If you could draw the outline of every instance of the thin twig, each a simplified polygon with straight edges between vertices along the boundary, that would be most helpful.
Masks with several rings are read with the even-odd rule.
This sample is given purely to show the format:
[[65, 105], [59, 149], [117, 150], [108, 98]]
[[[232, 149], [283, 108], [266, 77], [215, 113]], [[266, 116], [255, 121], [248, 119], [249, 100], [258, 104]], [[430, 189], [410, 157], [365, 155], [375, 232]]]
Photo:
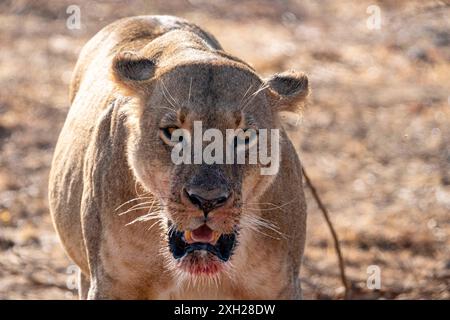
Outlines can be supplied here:
[[312, 183], [303, 166], [302, 167], [302, 171], [306, 181], [306, 183], [310, 189], [314, 198], [323, 214], [324, 217], [333, 239], [336, 252], [338, 258], [338, 262], [340, 271], [341, 280], [345, 289], [345, 299], [351, 299], [351, 289], [345, 273], [345, 264], [341, 250], [337, 234], [331, 221], [328, 211], [323, 203], [320, 198], [316, 189]]

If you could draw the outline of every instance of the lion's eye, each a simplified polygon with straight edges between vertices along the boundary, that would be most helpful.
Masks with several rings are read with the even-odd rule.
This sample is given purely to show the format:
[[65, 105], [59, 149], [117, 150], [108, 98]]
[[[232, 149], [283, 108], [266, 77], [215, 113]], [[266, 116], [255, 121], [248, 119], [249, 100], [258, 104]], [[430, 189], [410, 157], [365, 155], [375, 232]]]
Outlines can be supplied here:
[[[174, 131], [178, 129], [177, 127], [171, 126], [169, 127], [160, 128], [160, 136], [163, 141], [167, 144], [172, 145], [176, 144], [176, 142], [172, 141], [172, 135]], [[179, 142], [181, 142], [183, 138], [181, 135]]]
[[237, 134], [234, 139], [234, 143], [236, 148], [240, 146], [245, 146], [245, 148], [248, 148], [254, 144], [257, 140], [257, 134], [255, 130], [253, 129], [245, 129]]
[[168, 127], [164, 128], [161, 128], [162, 131], [166, 138], [168, 138], [170, 140], [172, 136], [173, 131], [177, 129], [176, 127]]

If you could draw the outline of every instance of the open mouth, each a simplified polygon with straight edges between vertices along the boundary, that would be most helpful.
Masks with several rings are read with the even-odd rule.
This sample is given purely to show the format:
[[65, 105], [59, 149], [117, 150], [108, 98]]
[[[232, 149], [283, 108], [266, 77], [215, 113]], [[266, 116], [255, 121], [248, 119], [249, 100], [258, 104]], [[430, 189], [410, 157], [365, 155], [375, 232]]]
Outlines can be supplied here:
[[[205, 224], [194, 230], [180, 231], [173, 229], [168, 233], [169, 241], [169, 248], [174, 258], [179, 260], [190, 256], [195, 257], [195, 261], [198, 265], [201, 262], [205, 264], [207, 261], [213, 262], [215, 256], [222, 262], [228, 261], [233, 253], [234, 248], [236, 244], [236, 231], [229, 234], [220, 234], [212, 230]], [[203, 262], [199, 261], [199, 257], [203, 257]]]

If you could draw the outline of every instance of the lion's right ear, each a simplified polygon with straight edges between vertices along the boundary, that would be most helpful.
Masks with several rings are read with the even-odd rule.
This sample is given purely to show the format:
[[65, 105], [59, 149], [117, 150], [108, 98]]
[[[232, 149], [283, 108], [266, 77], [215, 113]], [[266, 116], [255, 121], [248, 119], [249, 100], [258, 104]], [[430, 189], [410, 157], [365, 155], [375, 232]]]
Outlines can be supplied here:
[[111, 71], [113, 80], [120, 86], [127, 90], [136, 91], [143, 88], [143, 82], [152, 78], [155, 72], [156, 66], [154, 61], [148, 58], [142, 56], [134, 52], [127, 51], [117, 54], [114, 58], [112, 64], [112, 69]]

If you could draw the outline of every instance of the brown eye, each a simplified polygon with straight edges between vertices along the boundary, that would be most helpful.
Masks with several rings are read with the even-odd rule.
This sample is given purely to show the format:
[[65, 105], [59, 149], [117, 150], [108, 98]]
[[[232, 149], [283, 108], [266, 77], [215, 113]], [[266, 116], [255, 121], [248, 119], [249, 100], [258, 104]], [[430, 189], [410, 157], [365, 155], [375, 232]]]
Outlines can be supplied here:
[[163, 141], [167, 144], [170, 145], [174, 145], [179, 142], [183, 141], [183, 137], [181, 136], [178, 142], [174, 141], [172, 141], [172, 135], [174, 131], [178, 129], [177, 127], [172, 126], [168, 127], [160, 128], [160, 136]]
[[167, 139], [171, 140], [172, 134], [175, 129], [177, 128], [174, 127], [165, 127], [167, 128], [162, 128], [160, 129], [164, 135]]
[[257, 140], [257, 132], [253, 129], [249, 128], [251, 129], [246, 129], [237, 134], [234, 139], [234, 145], [236, 149], [239, 145], [245, 146], [247, 148], [248, 148], [254, 144]]

